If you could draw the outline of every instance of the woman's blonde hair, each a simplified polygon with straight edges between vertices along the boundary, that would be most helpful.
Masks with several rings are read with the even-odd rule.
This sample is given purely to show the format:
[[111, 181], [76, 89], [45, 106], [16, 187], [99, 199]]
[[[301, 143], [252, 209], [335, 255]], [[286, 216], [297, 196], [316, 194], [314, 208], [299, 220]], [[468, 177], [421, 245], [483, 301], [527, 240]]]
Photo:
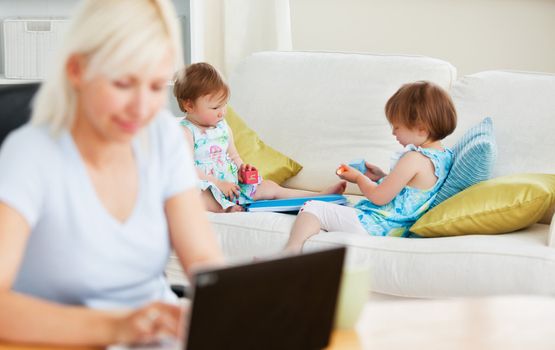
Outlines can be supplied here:
[[451, 98], [448, 93], [444, 89], [437, 85], [427, 81], [420, 81], [403, 85], [386, 103], [385, 112], [387, 118], [390, 124], [399, 123], [409, 128], [421, 127], [426, 129], [429, 135], [431, 141], [442, 140], [453, 132], [457, 123], [457, 116], [455, 108]]
[[71, 127], [76, 109], [76, 93], [69, 81], [66, 71], [67, 60], [74, 54], [83, 54], [87, 60], [86, 79], [98, 74], [116, 78], [128, 74], [141, 74], [146, 69], [153, 68], [170, 49], [174, 57], [175, 68], [183, 66], [183, 54], [180, 28], [175, 10], [170, 0], [85, 0], [78, 9], [70, 25], [54, 69], [42, 85], [34, 101], [32, 123], [49, 125], [52, 132], [56, 134]]

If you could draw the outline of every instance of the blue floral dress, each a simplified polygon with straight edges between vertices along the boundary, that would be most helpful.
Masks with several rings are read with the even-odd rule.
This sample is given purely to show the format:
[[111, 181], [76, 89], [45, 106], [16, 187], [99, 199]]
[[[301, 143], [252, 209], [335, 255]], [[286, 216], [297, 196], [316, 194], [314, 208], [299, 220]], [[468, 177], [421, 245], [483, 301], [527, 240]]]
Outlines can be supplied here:
[[[360, 201], [355, 207], [357, 214], [359, 220], [369, 234], [379, 236], [388, 236], [407, 237], [411, 236], [409, 229], [430, 207], [447, 176], [451, 167], [453, 160], [453, 154], [451, 150], [447, 148], [443, 151], [435, 149], [417, 147], [411, 144], [405, 147], [403, 151], [399, 152], [393, 159], [392, 170], [401, 157], [408, 152], [413, 151], [419, 152], [431, 160], [435, 168], [435, 175], [438, 179], [432, 188], [425, 190], [418, 189], [408, 186], [404, 187], [398, 195], [390, 202], [382, 206], [375, 205], [370, 201], [366, 199]], [[377, 182], [381, 183], [384, 177]]]
[[[215, 127], [203, 130], [185, 118], [180, 121], [180, 124], [190, 130], [193, 136], [194, 148], [194, 157], [195, 167], [203, 172], [220, 180], [239, 184], [240, 190], [240, 196], [232, 201], [223, 194], [220, 190], [213, 182], [205, 180], [200, 180], [199, 185], [202, 191], [209, 189], [218, 203], [225, 209], [238, 204], [242, 205], [253, 202], [253, 197], [256, 191], [257, 184], [244, 184], [238, 182], [238, 167], [229, 156], [228, 151], [230, 138], [228, 125], [225, 120], [220, 121]], [[259, 175], [258, 184], [263, 179]]]

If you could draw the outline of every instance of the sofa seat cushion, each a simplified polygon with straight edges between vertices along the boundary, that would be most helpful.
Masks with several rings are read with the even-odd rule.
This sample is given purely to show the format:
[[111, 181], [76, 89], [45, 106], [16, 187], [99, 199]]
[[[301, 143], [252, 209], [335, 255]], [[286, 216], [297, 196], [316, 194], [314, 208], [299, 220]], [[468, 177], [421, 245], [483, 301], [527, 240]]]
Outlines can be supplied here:
[[227, 213], [223, 214], [209, 213], [209, 217], [212, 225], [216, 231], [222, 247], [226, 256], [233, 259], [251, 259], [254, 257], [277, 253], [284, 246], [296, 216], [288, 214], [269, 212], [250, 212], [248, 213]]
[[555, 273], [555, 250], [546, 245], [549, 226], [537, 224], [523, 231], [495, 237], [481, 235], [419, 239], [408, 239], [389, 237], [361, 237], [351, 234], [347, 237], [338, 238], [345, 233], [324, 233], [309, 240], [305, 246], [305, 251], [335, 246], [342, 241], [349, 246], [350, 259], [362, 264], [368, 264], [371, 268], [371, 291], [400, 296], [429, 298], [450, 297], [479, 296], [502, 294], [536, 294], [555, 295], [555, 281], [552, 277]]
[[[537, 224], [522, 231], [494, 237], [483, 235], [434, 238], [410, 238], [380, 237], [341, 232], [323, 232], [310, 238], [303, 247], [306, 252], [345, 244], [349, 250], [348, 257], [349, 263], [371, 265], [371, 290], [377, 292], [392, 295], [429, 298], [436, 297], [475, 296], [498, 294], [532, 293], [537, 294], [555, 294], [555, 281], [551, 277], [555, 272], [555, 249], [546, 246], [549, 225]], [[244, 213], [218, 214], [210, 213], [209, 217], [227, 257], [232, 260], [250, 261], [254, 258], [278, 253], [287, 241], [295, 216], [281, 213]]]

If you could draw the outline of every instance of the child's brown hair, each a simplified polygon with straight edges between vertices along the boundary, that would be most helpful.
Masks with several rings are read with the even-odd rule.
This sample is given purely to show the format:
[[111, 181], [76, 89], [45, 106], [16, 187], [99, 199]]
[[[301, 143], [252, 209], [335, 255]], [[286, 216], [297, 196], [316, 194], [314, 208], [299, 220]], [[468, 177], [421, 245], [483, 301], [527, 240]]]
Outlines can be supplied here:
[[442, 140], [453, 132], [457, 123], [457, 117], [455, 108], [451, 98], [445, 90], [437, 85], [426, 81], [420, 81], [414, 83], [404, 84], [387, 102], [385, 108], [386, 116], [390, 124], [397, 123], [401, 124], [409, 128], [421, 127], [427, 130], [431, 141]]
[[184, 105], [187, 101], [195, 102], [197, 98], [211, 94], [220, 94], [223, 101], [228, 99], [230, 92], [229, 88], [217, 70], [212, 65], [202, 62], [193, 64], [184, 69], [180, 70], [176, 75], [173, 91], [175, 97], [177, 98], [180, 109], [184, 112], [186, 112]]

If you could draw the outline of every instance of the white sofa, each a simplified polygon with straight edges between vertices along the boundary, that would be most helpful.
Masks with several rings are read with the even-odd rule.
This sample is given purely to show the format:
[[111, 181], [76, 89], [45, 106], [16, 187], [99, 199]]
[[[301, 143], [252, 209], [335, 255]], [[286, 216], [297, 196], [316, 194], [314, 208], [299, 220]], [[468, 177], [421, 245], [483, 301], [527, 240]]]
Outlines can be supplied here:
[[[459, 122], [455, 133], [445, 141], [449, 147], [471, 126], [488, 116], [492, 117], [498, 146], [498, 158], [494, 176], [528, 172], [555, 173], [555, 75], [523, 72], [489, 71], [458, 78], [455, 67], [444, 61], [427, 57], [413, 56], [294, 52], [266, 52], [252, 55], [239, 66], [230, 79], [232, 95], [230, 104], [260, 136], [265, 142], [302, 164], [304, 170], [284, 184], [288, 187], [317, 190], [338, 180], [333, 173], [338, 164], [357, 158], [365, 158], [388, 170], [390, 156], [400, 148], [392, 135], [383, 111], [386, 100], [404, 83], [420, 80], [430, 80], [449, 90], [457, 107]], [[499, 235], [479, 235], [422, 239], [364, 236], [346, 232], [322, 232], [306, 242], [305, 251], [340, 245], [347, 245], [349, 264], [370, 264], [371, 291], [392, 295], [416, 297], [444, 297], [526, 293], [555, 295], [555, 244], [553, 240], [555, 221], [549, 228], [553, 212], [552, 207], [542, 222], [515, 233]], [[295, 216], [276, 213], [211, 214], [210, 218], [226, 255], [232, 259], [251, 259], [256, 256], [278, 252], [285, 244]], [[348, 192], [355, 193], [356, 189], [349, 187]]]

